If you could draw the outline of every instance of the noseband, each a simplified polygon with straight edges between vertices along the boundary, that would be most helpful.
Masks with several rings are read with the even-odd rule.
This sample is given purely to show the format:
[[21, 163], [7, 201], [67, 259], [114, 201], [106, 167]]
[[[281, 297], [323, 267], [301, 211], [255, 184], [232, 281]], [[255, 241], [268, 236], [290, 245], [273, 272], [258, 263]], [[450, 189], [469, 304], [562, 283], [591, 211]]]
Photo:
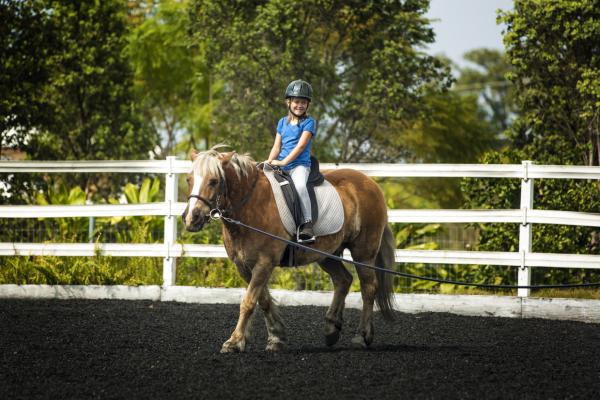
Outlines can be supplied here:
[[199, 200], [209, 207], [211, 209], [217, 208], [218, 206], [220, 194], [217, 195], [216, 200], [214, 205], [213, 202], [201, 196], [192, 194], [188, 196], [188, 202], [191, 198], [195, 198]]

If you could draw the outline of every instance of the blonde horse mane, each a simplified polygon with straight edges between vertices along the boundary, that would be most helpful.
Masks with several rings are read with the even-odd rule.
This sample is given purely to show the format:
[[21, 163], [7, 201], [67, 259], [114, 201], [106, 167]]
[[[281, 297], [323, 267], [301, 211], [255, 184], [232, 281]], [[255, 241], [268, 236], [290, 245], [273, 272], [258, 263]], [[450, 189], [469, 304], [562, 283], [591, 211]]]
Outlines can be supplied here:
[[[210, 149], [203, 152], [199, 152], [194, 159], [192, 166], [193, 173], [209, 177], [225, 177], [221, 161], [221, 159], [228, 153], [222, 153], [217, 150], [228, 146], [223, 144], [219, 144], [214, 146]], [[233, 167], [238, 179], [243, 176], [247, 177], [250, 170], [257, 163], [247, 154], [239, 154], [234, 151], [231, 154], [230, 163]]]

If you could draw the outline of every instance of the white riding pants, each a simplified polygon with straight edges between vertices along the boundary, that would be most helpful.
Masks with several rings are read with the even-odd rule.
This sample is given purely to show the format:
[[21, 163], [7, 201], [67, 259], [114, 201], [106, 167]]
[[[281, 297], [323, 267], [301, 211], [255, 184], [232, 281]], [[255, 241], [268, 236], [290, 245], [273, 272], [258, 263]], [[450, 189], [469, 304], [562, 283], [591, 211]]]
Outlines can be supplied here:
[[305, 222], [311, 221], [312, 217], [312, 213], [311, 204], [307, 187], [307, 183], [310, 171], [310, 167], [308, 167], [301, 165], [299, 165], [288, 171], [294, 183], [297, 192], [300, 198], [300, 202], [303, 215]]

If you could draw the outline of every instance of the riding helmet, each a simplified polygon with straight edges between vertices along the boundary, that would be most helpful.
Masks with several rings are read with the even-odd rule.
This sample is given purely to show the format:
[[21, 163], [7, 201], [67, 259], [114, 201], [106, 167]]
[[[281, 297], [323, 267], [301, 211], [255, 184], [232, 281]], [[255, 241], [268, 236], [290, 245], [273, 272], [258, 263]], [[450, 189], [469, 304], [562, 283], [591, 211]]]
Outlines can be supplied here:
[[297, 97], [304, 98], [310, 101], [312, 100], [312, 86], [307, 82], [303, 80], [295, 80], [290, 83], [287, 88], [285, 92], [285, 98], [287, 99], [291, 97]]

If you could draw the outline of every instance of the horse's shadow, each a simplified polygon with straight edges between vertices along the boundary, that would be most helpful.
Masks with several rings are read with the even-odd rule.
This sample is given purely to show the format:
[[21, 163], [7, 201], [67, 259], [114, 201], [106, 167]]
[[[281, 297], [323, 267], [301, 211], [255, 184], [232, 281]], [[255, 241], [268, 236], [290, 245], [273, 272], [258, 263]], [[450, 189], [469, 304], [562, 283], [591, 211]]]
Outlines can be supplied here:
[[296, 351], [302, 353], [325, 353], [350, 352], [389, 353], [387, 352], [395, 353], [432, 352], [452, 352], [454, 351], [461, 352], [469, 350], [466, 346], [448, 345], [430, 346], [426, 345], [384, 344], [386, 345], [377, 345], [366, 348], [358, 348], [350, 345], [344, 346], [327, 347], [305, 346]]

